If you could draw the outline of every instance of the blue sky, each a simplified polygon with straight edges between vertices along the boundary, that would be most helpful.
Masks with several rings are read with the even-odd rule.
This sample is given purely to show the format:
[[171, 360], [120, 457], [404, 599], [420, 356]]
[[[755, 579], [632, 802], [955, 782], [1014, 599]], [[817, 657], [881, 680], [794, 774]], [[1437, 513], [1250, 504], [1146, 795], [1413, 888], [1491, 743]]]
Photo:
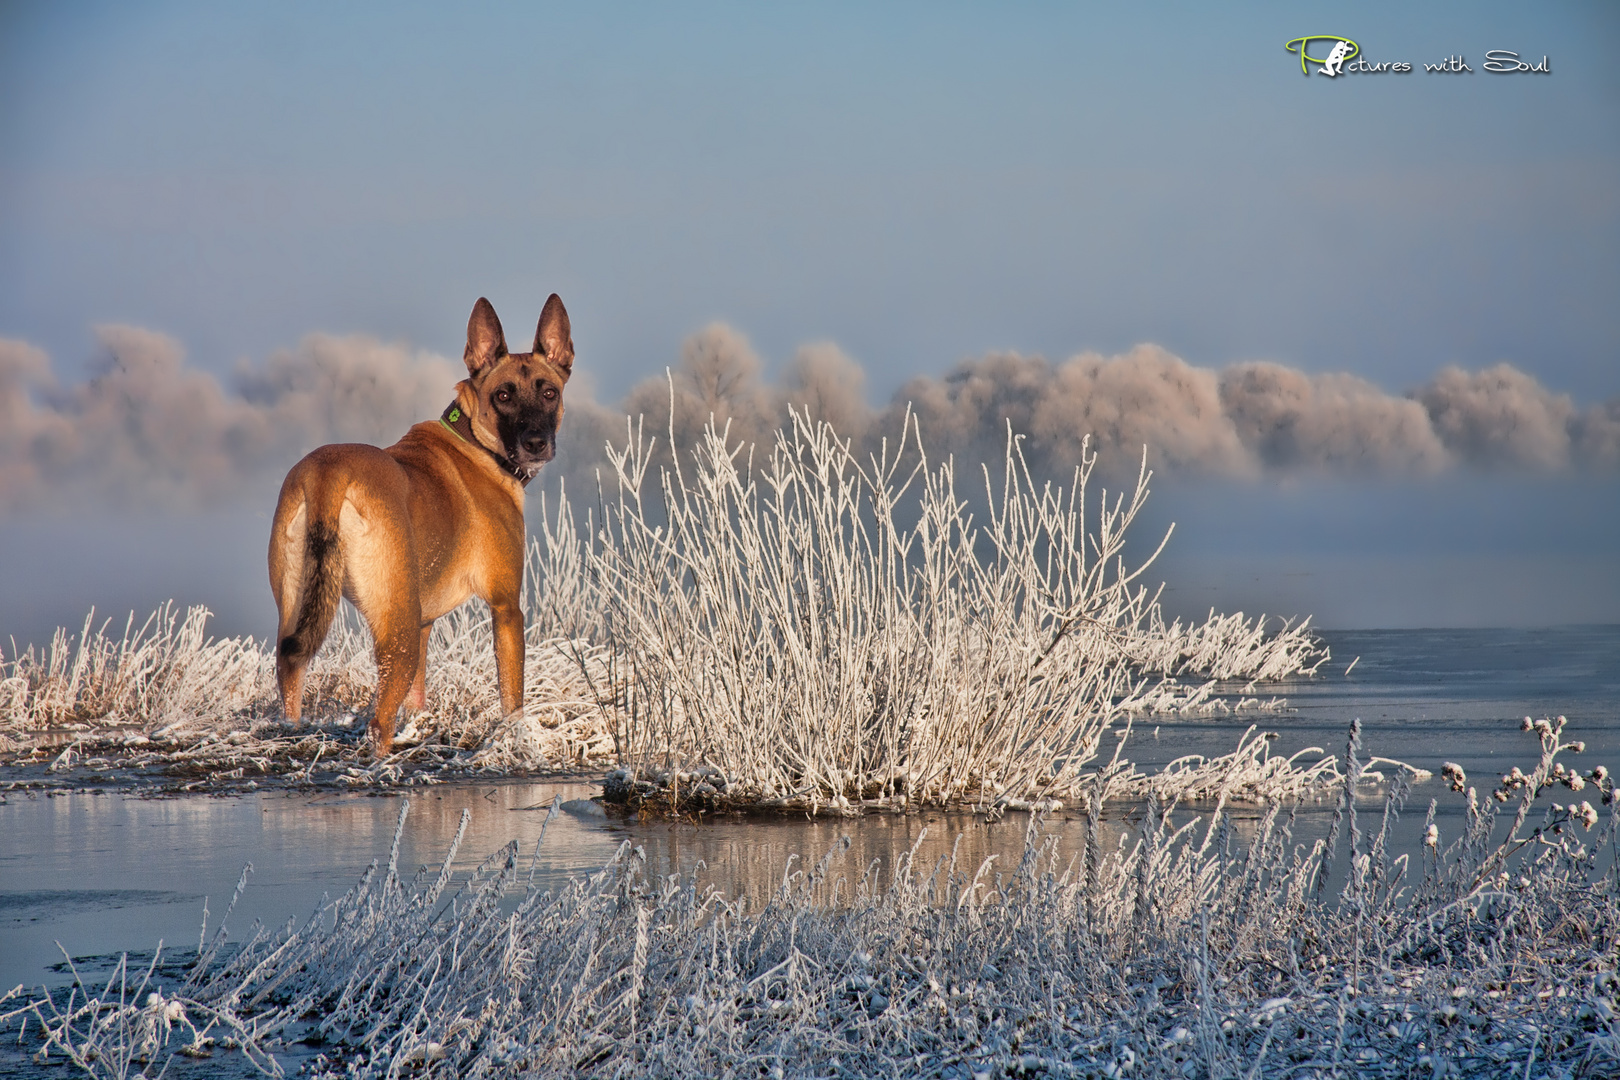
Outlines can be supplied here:
[[[0, 9], [0, 336], [43, 349], [63, 384], [83, 380], [98, 351], [93, 326], [120, 322], [172, 335], [196, 368], [221, 375], [317, 332], [364, 334], [455, 357], [472, 300], [487, 294], [512, 324], [529, 321], [549, 291], [564, 295], [593, 393], [608, 402], [675, 360], [682, 338], [715, 319], [744, 331], [771, 366], [807, 341], [833, 340], [864, 367], [871, 402], [882, 406], [904, 381], [998, 349], [1059, 358], [1152, 342], [1202, 368], [1265, 359], [1309, 373], [1348, 372], [1402, 395], [1451, 363], [1473, 372], [1504, 360], [1582, 408], [1620, 393], [1620, 77], [1612, 57], [1620, 16], [1612, 3], [1290, 3], [1264, 4], [793, 5], [9, 4]], [[1442, 481], [1163, 486], [1155, 511], [1181, 522], [1165, 572], [1185, 597], [1317, 615], [1335, 626], [1620, 620], [1620, 490], [1612, 473], [1595, 476], [1456, 475]], [[217, 608], [223, 630], [262, 632], [268, 606], [255, 506], [193, 514], [0, 512], [0, 537], [17, 555], [0, 572], [0, 633], [80, 619], [83, 603], [142, 605], [179, 591]], [[1356, 38], [1367, 61], [1411, 61], [1412, 75], [1302, 76], [1284, 41], [1328, 31]], [[1550, 58], [1551, 75], [1491, 75], [1479, 70], [1488, 48]], [[1422, 66], [1459, 53], [1473, 74], [1426, 74]]]

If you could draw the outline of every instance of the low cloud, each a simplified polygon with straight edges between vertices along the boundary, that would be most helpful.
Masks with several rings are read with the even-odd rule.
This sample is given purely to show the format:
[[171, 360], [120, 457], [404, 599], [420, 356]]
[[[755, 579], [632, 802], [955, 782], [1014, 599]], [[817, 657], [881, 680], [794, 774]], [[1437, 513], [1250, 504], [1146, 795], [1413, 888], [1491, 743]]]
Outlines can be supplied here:
[[1054, 365], [1038, 357], [1000, 354], [963, 362], [943, 377], [917, 377], [901, 388], [880, 426], [894, 427], [897, 412], [910, 402], [932, 447], [980, 460], [1000, 454], [1007, 425], [1028, 436], [1027, 452], [1042, 469], [1065, 471], [1079, 458], [1081, 438], [1088, 434], [1105, 473], [1133, 471], [1146, 444], [1149, 466], [1161, 475], [1226, 477], [1425, 476], [1453, 469], [1551, 473], [1572, 469], [1606, 473], [1620, 468], [1620, 397], [1578, 411], [1567, 395], [1555, 394], [1506, 362], [1473, 374], [1451, 366], [1408, 395], [1394, 395], [1351, 373], [1313, 374], [1270, 362], [1239, 363], [1218, 371], [1194, 366], [1156, 346], [1143, 345], [1111, 358], [1088, 352]]
[[361, 336], [338, 337], [312, 333], [296, 349], [274, 352], [261, 367], [243, 361], [237, 367], [235, 381], [238, 392], [292, 448], [338, 441], [390, 445], [413, 423], [435, 417], [454, 396], [454, 386], [467, 374], [461, 363]]
[[1452, 456], [1435, 430], [1422, 402], [1391, 396], [1367, 381], [1348, 374], [1311, 375], [1274, 363], [1255, 362], [1231, 366], [1219, 374], [1221, 404], [1243, 446], [1268, 470], [1304, 470], [1356, 474], [1432, 474], [1452, 464]]
[[[668, 446], [695, 446], [711, 421], [733, 444], [754, 445], [761, 460], [773, 443], [775, 430], [787, 423], [790, 409], [831, 424], [844, 436], [861, 440], [873, 423], [874, 414], [863, 397], [865, 375], [859, 364], [833, 343], [821, 342], [800, 347], [788, 363], [780, 386], [765, 383], [763, 362], [745, 335], [723, 323], [713, 323], [686, 339], [681, 348], [679, 362], [664, 374], [640, 381], [616, 408], [605, 408], [591, 401], [583, 405], [595, 439], [584, 455], [566, 465], [570, 485], [576, 488], [606, 462], [601, 450], [604, 441], [624, 442], [627, 417], [638, 418], [645, 436], [659, 441], [654, 467], [669, 464]], [[576, 408], [570, 396], [566, 425], [576, 424]]]
[[827, 422], [844, 435], [860, 440], [864, 438], [873, 420], [873, 414], [865, 399], [865, 374], [857, 362], [834, 343], [820, 342], [799, 347], [789, 362], [781, 397], [783, 404], [815, 420]]
[[[1453, 470], [1539, 472], [1620, 470], [1620, 396], [1584, 409], [1505, 362], [1475, 373], [1449, 366], [1407, 394], [1392, 394], [1352, 374], [1313, 374], [1267, 361], [1204, 369], [1151, 344], [1110, 357], [1088, 351], [1059, 362], [1004, 352], [964, 361], [942, 375], [912, 378], [882, 410], [867, 405], [862, 366], [832, 342], [801, 346], [772, 383], [760, 355], [737, 329], [717, 322], [687, 338], [670, 373], [642, 381], [614, 406], [594, 401], [583, 379], [570, 387], [558, 461], [541, 475], [547, 487], [565, 478], [572, 492], [592, 491], [606, 441], [623, 445], [627, 416], [640, 416], [666, 462], [672, 426], [675, 445], [693, 445], [712, 416], [736, 442], [765, 443], [792, 407], [826, 420], [862, 449], [897, 434], [907, 409], [917, 416], [932, 457], [999, 461], [1010, 422], [1035, 470], [1063, 476], [1077, 463], [1086, 436], [1108, 473], [1134, 473], [1145, 443], [1151, 467], [1162, 476], [1252, 478], [1302, 476], [1423, 476]], [[78, 503], [207, 504], [239, 497], [266, 498], [295, 459], [327, 441], [392, 443], [412, 424], [437, 415], [463, 373], [459, 362], [366, 337], [314, 334], [258, 363], [242, 361], [227, 380], [188, 365], [182, 346], [169, 336], [132, 326], [103, 326], [90, 379], [66, 386], [45, 353], [24, 342], [0, 339], [0, 510]]]
[[260, 497], [298, 457], [322, 443], [338, 441], [393, 442], [411, 423], [434, 416], [452, 396], [460, 367], [438, 357], [361, 337], [308, 336], [294, 349], [277, 352], [261, 365], [241, 365], [230, 389], [210, 373], [186, 366], [183, 347], [169, 336], [136, 327], [113, 325], [96, 328], [101, 349], [86, 383], [63, 388], [43, 353], [22, 342], [0, 340], [0, 490], [0, 507], [38, 506], [92, 500], [120, 503], [202, 504], [219, 502], [244, 492]]
[[1610, 471], [1620, 470], [1620, 396], [1592, 407], [1576, 418], [1571, 427], [1575, 457], [1590, 469]]
[[1449, 365], [1418, 393], [1438, 435], [1460, 459], [1482, 466], [1557, 470], [1569, 464], [1574, 407], [1568, 395], [1554, 395], [1540, 386], [1532, 377], [1503, 362], [1476, 374]]
[[893, 431], [908, 403], [919, 418], [925, 443], [937, 452], [948, 451], [970, 460], [997, 460], [1004, 451], [1008, 429], [1026, 436], [1025, 453], [1037, 471], [1065, 472], [1078, 463], [1086, 436], [1111, 472], [1134, 469], [1145, 445], [1149, 447], [1149, 465], [1159, 470], [1204, 472], [1248, 478], [1257, 472], [1255, 461], [1222, 409], [1216, 373], [1192, 366], [1157, 346], [1143, 345], [1111, 359], [1095, 353], [1083, 353], [1054, 366], [1040, 358], [1001, 353], [961, 364], [941, 379], [918, 377], [902, 387], [878, 426]]

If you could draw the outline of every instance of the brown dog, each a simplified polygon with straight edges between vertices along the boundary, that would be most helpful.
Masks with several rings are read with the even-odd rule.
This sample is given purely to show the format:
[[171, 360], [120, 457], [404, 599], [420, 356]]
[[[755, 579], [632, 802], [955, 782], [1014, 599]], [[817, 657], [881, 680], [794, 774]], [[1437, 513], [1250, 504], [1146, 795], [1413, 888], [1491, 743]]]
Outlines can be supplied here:
[[320, 446], [292, 468], [281, 489], [269, 547], [269, 575], [279, 615], [277, 676], [286, 718], [298, 720], [305, 669], [326, 636], [342, 596], [356, 605], [374, 634], [379, 682], [371, 731], [379, 757], [391, 751], [396, 713], [402, 703], [417, 710], [426, 705], [425, 654], [432, 622], [476, 594], [491, 607], [502, 711], [509, 715], [523, 705], [524, 622], [520, 606], [524, 551], [524, 486], [554, 454], [564, 386], [571, 374], [574, 352], [567, 312], [555, 293], [544, 306], [531, 352], [509, 355], [499, 320], [487, 299], [479, 298], [469, 321], [464, 358], [469, 374], [439, 420], [417, 424], [387, 450], [355, 443]]

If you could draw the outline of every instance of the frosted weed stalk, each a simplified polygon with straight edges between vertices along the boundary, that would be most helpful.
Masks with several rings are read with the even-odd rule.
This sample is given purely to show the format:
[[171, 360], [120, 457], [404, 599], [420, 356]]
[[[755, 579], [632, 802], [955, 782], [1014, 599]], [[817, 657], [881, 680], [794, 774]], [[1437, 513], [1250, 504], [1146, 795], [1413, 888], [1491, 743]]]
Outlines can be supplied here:
[[1201, 626], [1166, 625], [1154, 595], [1139, 580], [1158, 552], [1133, 569], [1125, 564], [1125, 535], [1149, 494], [1145, 457], [1132, 490], [1088, 500], [1095, 453], [1086, 448], [1069, 488], [1034, 482], [1011, 432], [999, 483], [982, 468], [987, 513], [981, 522], [958, 493], [954, 462], [929, 463], [915, 419], [907, 419], [900, 446], [884, 445], [863, 464], [833, 430], [796, 412], [761, 463], [711, 424], [698, 447], [652, 477], [653, 444], [634, 428], [623, 450], [609, 450], [618, 490], [603, 499], [601, 540], [589, 557], [602, 599], [623, 770], [611, 776], [611, 796], [678, 801], [682, 782], [703, 802], [819, 809], [959, 804], [988, 808], [1053, 806], [1095, 790], [1099, 763], [1105, 780], [1122, 773], [1122, 762], [1098, 762], [1103, 736], [1133, 713], [1210, 711], [1216, 679], [1260, 680], [1312, 672], [1327, 656], [1301, 623], [1267, 636], [1260, 621], [1213, 616]]
[[[402, 881], [395, 855], [302, 924], [255, 932], [234, 954], [212, 949], [160, 992], [227, 1035], [272, 1056], [305, 1039], [311, 1076], [600, 1077], [1060, 1076], [1235, 1077], [1612, 1075], [1620, 1063], [1615, 971], [1620, 914], [1614, 787], [1602, 770], [1574, 774], [1605, 811], [1600, 825], [1548, 803], [1546, 785], [1512, 789], [1542, 812], [1498, 816], [1499, 802], [1466, 794], [1466, 835], [1424, 848], [1421, 870], [1389, 852], [1407, 788], [1397, 779], [1371, 822], [1348, 817], [1364, 779], [1353, 732], [1334, 839], [1298, 842], [1294, 809], [1270, 806], [1241, 845], [1224, 809], [1185, 821], [1156, 804], [1114, 849], [1061, 853], [1033, 816], [1018, 864], [959, 865], [954, 855], [929, 864], [903, 853], [892, 865], [848, 866], [842, 842], [813, 864], [785, 869], [779, 888], [759, 901], [728, 897], [694, 879], [648, 877], [642, 852], [627, 845], [599, 872], [551, 892], [528, 887], [525, 853], [508, 844], [459, 884], [437, 866]], [[111, 1062], [143, 1036], [131, 1021], [99, 1025], [81, 1011], [67, 1040]], [[61, 1013], [36, 1000], [0, 1017], [11, 1024], [24, 1012], [61, 1027]], [[1555, 744], [1543, 756], [1547, 777], [1572, 746]], [[119, 1009], [104, 995], [100, 1016]]]

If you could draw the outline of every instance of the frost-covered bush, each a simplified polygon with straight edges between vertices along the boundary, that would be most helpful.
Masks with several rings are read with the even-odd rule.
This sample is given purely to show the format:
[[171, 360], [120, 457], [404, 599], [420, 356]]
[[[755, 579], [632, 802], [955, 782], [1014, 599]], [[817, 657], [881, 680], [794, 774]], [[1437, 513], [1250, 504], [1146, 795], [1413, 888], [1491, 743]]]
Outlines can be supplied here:
[[1213, 616], [1202, 626], [1167, 625], [1142, 575], [1158, 552], [1127, 567], [1126, 534], [1148, 496], [1145, 463], [1131, 492], [1098, 495], [1089, 483], [1096, 456], [1086, 450], [1068, 488], [1034, 481], [1012, 436], [998, 481], [981, 468], [986, 512], [979, 519], [958, 489], [954, 462], [930, 464], [914, 421], [907, 421], [904, 446], [882, 448], [863, 463], [831, 428], [797, 413], [768, 450], [734, 446], [711, 425], [694, 453], [651, 477], [652, 445], [634, 430], [625, 448], [610, 453], [618, 490], [603, 500], [601, 541], [591, 554], [613, 663], [621, 759], [631, 783], [672, 787], [683, 770], [723, 791], [725, 802], [842, 810], [859, 805], [967, 804], [990, 807], [1083, 797], [1116, 770], [1097, 760], [1106, 734], [1131, 714], [1205, 708], [1215, 679], [1257, 680], [1311, 672], [1327, 655], [1301, 624], [1267, 636], [1260, 621]]

